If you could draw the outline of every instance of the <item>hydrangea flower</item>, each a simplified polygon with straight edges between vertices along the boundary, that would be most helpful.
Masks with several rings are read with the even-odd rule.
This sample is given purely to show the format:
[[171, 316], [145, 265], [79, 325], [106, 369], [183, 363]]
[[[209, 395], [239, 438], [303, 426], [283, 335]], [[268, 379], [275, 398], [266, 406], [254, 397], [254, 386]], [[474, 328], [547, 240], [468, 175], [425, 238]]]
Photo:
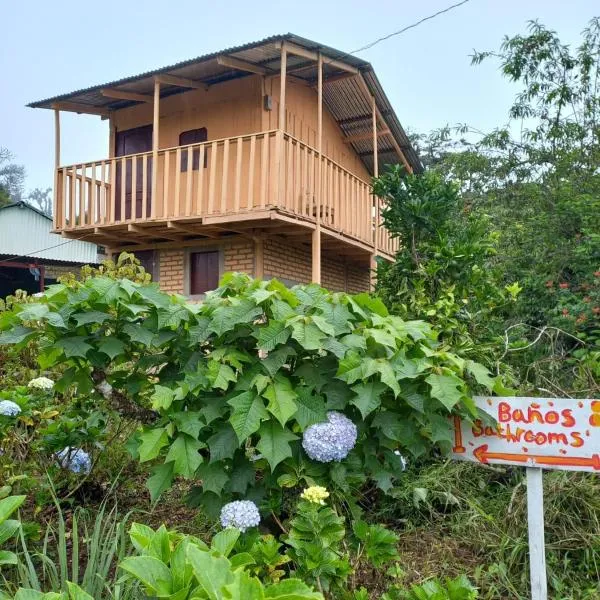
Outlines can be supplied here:
[[304, 431], [302, 445], [308, 456], [312, 459], [324, 463], [343, 460], [353, 448], [357, 439], [357, 429], [353, 422], [344, 415], [335, 411], [327, 412], [327, 422], [314, 424], [310, 426]]
[[52, 390], [54, 386], [54, 382], [50, 379], [46, 377], [40, 377], [32, 379], [28, 384], [28, 387], [41, 390], [48, 391]]
[[21, 407], [13, 401], [9, 400], [2, 400], [0, 403], [0, 415], [11, 417], [16, 416], [21, 413]]
[[325, 505], [325, 499], [329, 498], [329, 493], [324, 486], [311, 486], [302, 491], [301, 498], [308, 501], [316, 504]]
[[241, 532], [245, 532], [249, 528], [258, 526], [260, 522], [260, 515], [257, 507], [255, 503], [247, 500], [235, 501], [225, 504], [221, 509], [220, 518], [221, 525], [225, 528], [230, 527], [238, 528]]
[[55, 454], [55, 455], [61, 467], [71, 470], [74, 473], [78, 474], [82, 473], [87, 474], [91, 471], [91, 459], [88, 453], [82, 449], [67, 447]]

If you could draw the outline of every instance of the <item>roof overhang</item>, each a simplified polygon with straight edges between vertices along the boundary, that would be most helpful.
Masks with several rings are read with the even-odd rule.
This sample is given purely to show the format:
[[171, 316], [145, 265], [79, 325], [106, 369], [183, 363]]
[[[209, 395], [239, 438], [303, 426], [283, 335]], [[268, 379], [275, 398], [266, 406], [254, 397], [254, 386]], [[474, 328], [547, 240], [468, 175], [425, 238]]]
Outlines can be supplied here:
[[380, 165], [399, 162], [401, 152], [414, 172], [421, 172], [423, 167], [387, 97], [370, 63], [351, 55], [292, 34], [283, 34], [202, 56], [148, 72], [31, 103], [30, 107], [64, 110], [107, 117], [114, 111], [141, 103], [153, 101], [154, 83], [159, 80], [161, 98], [195, 89], [205, 89], [223, 82], [258, 74], [266, 77], [279, 75], [282, 43], [288, 48], [287, 73], [290, 80], [309, 86], [316, 86], [318, 74], [315, 58], [319, 51], [323, 57], [323, 100], [328, 109], [369, 171], [373, 172], [373, 142], [369, 135], [372, 131], [372, 96], [375, 100], [380, 130], [386, 131], [378, 136], [378, 153]]

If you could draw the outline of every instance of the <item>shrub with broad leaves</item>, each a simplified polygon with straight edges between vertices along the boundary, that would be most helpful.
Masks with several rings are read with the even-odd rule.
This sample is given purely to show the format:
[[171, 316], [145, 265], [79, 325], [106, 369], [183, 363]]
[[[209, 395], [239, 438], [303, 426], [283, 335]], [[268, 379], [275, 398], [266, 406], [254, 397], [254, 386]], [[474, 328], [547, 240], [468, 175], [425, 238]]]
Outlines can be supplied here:
[[[20, 348], [35, 341], [39, 348], [38, 362], [44, 370], [60, 364], [62, 374], [53, 385], [56, 394], [73, 393], [80, 407], [116, 413], [143, 423], [130, 445], [133, 455], [154, 468], [147, 484], [154, 500], [179, 476], [199, 482], [189, 499], [216, 516], [224, 502], [243, 498], [260, 503], [269, 491], [270, 509], [276, 509], [283, 487], [322, 484], [352, 500], [352, 490], [370, 481], [387, 493], [403, 469], [398, 450], [418, 458], [435, 446], [449, 450], [452, 441], [451, 414], [471, 419], [479, 417], [471, 396], [476, 385], [490, 391], [500, 383], [481, 365], [457, 355], [437, 341], [436, 333], [424, 321], [405, 321], [389, 314], [383, 303], [367, 294], [330, 293], [316, 284], [287, 288], [279, 282], [253, 280], [242, 274], [228, 274], [202, 304], [189, 303], [184, 297], [161, 292], [156, 285], [100, 276], [50, 287], [36, 302], [16, 305], [0, 319], [0, 344], [13, 344]], [[342, 462], [319, 463], [302, 449], [302, 434], [312, 426], [331, 423], [331, 414], [339, 415], [339, 421], [356, 425], [356, 437], [348, 435]], [[70, 440], [55, 450], [81, 444]]]

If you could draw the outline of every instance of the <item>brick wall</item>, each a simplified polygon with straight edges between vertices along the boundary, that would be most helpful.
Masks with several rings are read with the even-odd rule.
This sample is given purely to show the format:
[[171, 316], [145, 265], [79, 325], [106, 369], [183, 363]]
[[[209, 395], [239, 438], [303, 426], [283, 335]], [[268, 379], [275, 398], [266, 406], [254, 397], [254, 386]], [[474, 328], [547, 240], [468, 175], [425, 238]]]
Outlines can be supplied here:
[[253, 240], [244, 239], [237, 241], [228, 243], [223, 246], [223, 266], [224, 272], [234, 271], [247, 273], [253, 275], [255, 271], [254, 256], [254, 244]]
[[159, 250], [159, 284], [161, 289], [166, 292], [175, 293], [184, 293], [184, 267], [185, 253], [183, 249]]
[[351, 294], [369, 291], [370, 279], [370, 270], [368, 266], [362, 267], [355, 265], [347, 265], [347, 292]]
[[80, 272], [81, 267], [78, 265], [44, 265], [45, 270], [44, 275], [44, 279], [56, 279], [67, 274], [72, 273], [78, 275]]
[[321, 278], [323, 287], [335, 292], [340, 291], [346, 291], [346, 266], [343, 262], [334, 260], [327, 257], [323, 257], [321, 267]]

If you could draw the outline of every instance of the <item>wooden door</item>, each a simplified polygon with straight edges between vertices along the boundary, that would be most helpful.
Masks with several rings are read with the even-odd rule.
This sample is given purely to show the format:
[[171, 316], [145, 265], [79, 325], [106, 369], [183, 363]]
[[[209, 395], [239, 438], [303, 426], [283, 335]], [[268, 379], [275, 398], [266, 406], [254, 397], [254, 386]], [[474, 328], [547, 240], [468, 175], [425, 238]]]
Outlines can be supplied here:
[[190, 295], [200, 295], [206, 292], [217, 288], [219, 280], [219, 251], [206, 251], [204, 252], [196, 252], [190, 254]]
[[[125, 177], [125, 212], [124, 219], [141, 218], [143, 214], [142, 210], [143, 202], [143, 161], [142, 157], [126, 159], [124, 174], [121, 161], [117, 163], [116, 174], [116, 193], [115, 220], [122, 220], [121, 214], [122, 198], [122, 178]], [[149, 125], [117, 132], [115, 139], [115, 157], [151, 151], [152, 145], [153, 125]], [[151, 214], [151, 205], [152, 158], [148, 156], [146, 184], [147, 193], [146, 202], [146, 216]], [[136, 160], [136, 181], [132, 182], [133, 160]]]

